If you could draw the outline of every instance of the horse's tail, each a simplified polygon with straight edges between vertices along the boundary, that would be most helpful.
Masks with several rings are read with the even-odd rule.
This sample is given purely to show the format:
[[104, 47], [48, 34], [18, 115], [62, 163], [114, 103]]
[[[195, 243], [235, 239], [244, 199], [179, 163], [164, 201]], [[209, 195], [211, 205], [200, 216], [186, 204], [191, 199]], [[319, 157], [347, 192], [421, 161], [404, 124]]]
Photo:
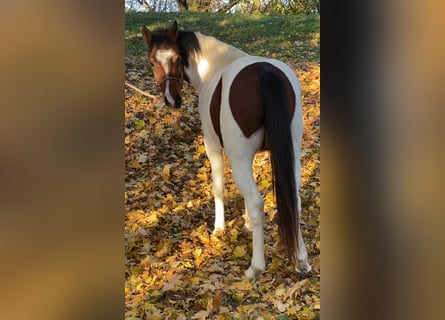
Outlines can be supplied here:
[[276, 199], [278, 215], [277, 220], [282, 247], [283, 247], [291, 261], [295, 261], [296, 251], [298, 238], [297, 229], [299, 221], [297, 205], [298, 207], [297, 189], [295, 175], [295, 158], [291, 128], [290, 104], [295, 102], [290, 100], [285, 81], [279, 74], [280, 70], [269, 64], [265, 64], [261, 74], [261, 79], [260, 86], [264, 101], [265, 121], [265, 136], [266, 146], [270, 149], [272, 167], [273, 187]]

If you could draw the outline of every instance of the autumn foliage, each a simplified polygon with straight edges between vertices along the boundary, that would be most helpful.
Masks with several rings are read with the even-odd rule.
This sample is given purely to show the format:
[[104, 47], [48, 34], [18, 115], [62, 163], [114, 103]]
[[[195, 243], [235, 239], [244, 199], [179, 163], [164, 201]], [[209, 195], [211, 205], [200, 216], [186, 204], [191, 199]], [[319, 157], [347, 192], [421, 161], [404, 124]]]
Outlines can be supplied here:
[[[227, 231], [216, 236], [211, 234], [214, 216], [214, 210], [209, 162], [206, 158], [197, 106], [197, 96], [193, 88], [186, 85], [183, 90], [183, 106], [178, 111], [165, 106], [142, 50], [126, 50], [126, 81], [160, 98], [145, 97], [128, 88], [125, 97], [125, 145], [126, 163], [125, 198], [126, 207], [125, 224], [125, 299], [127, 320], [148, 319], [318, 319], [320, 310], [320, 263], [319, 259], [320, 247], [319, 221], [320, 207], [320, 181], [319, 177], [320, 153], [319, 65], [313, 54], [304, 59], [297, 55], [289, 59], [292, 54], [283, 47], [266, 48], [292, 66], [301, 82], [303, 95], [304, 133], [302, 149], [302, 231], [307, 244], [309, 259], [313, 269], [312, 274], [306, 277], [298, 276], [280, 248], [277, 225], [274, 220], [276, 211], [272, 189], [269, 157], [266, 152], [257, 154], [254, 163], [254, 175], [265, 200], [265, 237], [266, 271], [256, 282], [244, 279], [244, 271], [249, 266], [251, 251], [251, 234], [244, 229], [244, 203], [232, 178], [229, 162], [225, 161], [226, 209]], [[137, 34], [132, 33], [132, 25], [127, 27], [126, 40], [137, 45]], [[146, 24], [162, 18], [146, 14]], [[240, 37], [247, 47], [253, 42]], [[182, 16], [176, 18], [182, 22], [188, 17]], [[144, 47], [141, 37], [139, 46]], [[197, 23], [194, 30], [199, 31]]]

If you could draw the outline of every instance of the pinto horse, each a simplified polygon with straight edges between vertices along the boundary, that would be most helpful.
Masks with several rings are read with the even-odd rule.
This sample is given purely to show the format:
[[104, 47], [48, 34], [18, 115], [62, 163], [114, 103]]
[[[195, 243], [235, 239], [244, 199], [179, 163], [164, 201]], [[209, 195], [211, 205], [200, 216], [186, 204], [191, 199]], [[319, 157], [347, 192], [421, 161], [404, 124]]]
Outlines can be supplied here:
[[251, 55], [209, 36], [193, 32], [179, 30], [176, 20], [171, 28], [151, 31], [144, 26], [141, 31], [148, 46], [148, 57], [153, 69], [154, 76], [163, 93], [166, 105], [176, 108], [181, 106], [181, 90], [183, 80], [187, 81], [197, 90], [199, 97], [199, 112], [203, 129], [205, 149], [211, 165], [215, 210], [214, 233], [225, 229], [223, 196], [224, 192], [223, 176], [224, 172], [223, 150], [231, 163], [234, 179], [245, 201], [246, 224], [252, 232], [253, 246], [251, 265], [246, 272], [247, 278], [257, 278], [265, 269], [264, 244], [264, 203], [254, 180], [252, 169], [253, 158], [258, 150], [270, 149], [273, 181], [278, 214], [277, 218], [281, 242], [291, 262], [295, 262], [296, 270], [301, 273], [307, 273], [311, 271], [300, 227], [301, 200], [299, 195], [300, 175], [300, 150], [303, 129], [301, 99], [301, 91], [298, 79], [290, 68], [281, 61]]

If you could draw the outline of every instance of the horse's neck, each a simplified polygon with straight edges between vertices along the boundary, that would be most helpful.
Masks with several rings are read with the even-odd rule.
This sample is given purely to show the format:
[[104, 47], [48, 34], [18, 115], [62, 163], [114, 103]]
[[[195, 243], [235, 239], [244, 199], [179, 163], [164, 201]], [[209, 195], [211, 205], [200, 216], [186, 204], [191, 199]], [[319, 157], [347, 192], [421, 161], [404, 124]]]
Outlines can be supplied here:
[[230, 45], [224, 43], [212, 37], [203, 35], [199, 33], [196, 33], [199, 43], [201, 51], [193, 57], [194, 63], [191, 69], [192, 76], [190, 77], [191, 83], [199, 92], [205, 83], [209, 83], [212, 78], [226, 66], [235, 60], [248, 54]]

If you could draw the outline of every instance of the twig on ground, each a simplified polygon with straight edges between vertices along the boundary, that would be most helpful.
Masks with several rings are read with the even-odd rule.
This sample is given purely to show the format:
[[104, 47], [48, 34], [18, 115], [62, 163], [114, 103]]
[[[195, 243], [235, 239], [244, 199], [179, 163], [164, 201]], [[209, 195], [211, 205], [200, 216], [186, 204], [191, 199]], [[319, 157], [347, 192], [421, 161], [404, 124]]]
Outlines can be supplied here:
[[159, 97], [150, 94], [138, 88], [131, 84], [126, 81], [125, 84], [127, 86], [139, 93], [143, 95], [153, 99], [157, 98]]

